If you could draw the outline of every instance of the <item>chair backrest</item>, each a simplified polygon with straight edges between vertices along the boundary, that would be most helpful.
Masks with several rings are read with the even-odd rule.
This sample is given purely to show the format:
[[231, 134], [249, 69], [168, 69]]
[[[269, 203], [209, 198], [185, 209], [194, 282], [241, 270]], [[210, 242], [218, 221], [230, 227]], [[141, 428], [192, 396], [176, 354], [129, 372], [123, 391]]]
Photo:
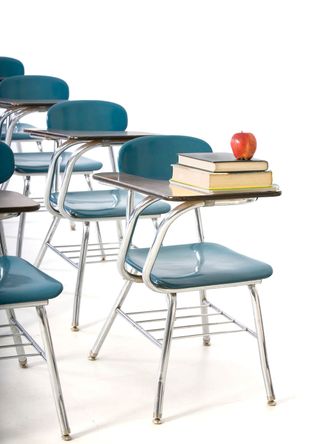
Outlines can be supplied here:
[[0, 184], [1, 184], [7, 181], [12, 175], [14, 171], [14, 156], [12, 151], [10, 147], [6, 144], [2, 142], [0, 142]]
[[50, 108], [47, 115], [47, 125], [48, 129], [87, 131], [125, 131], [128, 122], [126, 110], [121, 106], [115, 103], [105, 101], [93, 100], [75, 100], [56, 104]]
[[13, 58], [7, 57], [0, 57], [0, 77], [4, 78], [19, 75], [23, 75], [24, 73], [24, 67], [21, 61], [18, 60]]
[[0, 84], [0, 97], [9, 99], [24, 100], [67, 100], [69, 96], [69, 89], [67, 83], [61, 79], [55, 77], [36, 75], [21, 75], [5, 78]]
[[211, 152], [212, 150], [209, 144], [200, 139], [187, 136], [166, 135], [162, 136], [147, 136], [131, 140], [123, 145], [120, 150], [118, 162], [119, 172], [140, 176], [151, 179], [168, 180], [172, 177], [172, 170], [171, 165], [177, 163], [178, 159], [178, 153], [205, 152]]

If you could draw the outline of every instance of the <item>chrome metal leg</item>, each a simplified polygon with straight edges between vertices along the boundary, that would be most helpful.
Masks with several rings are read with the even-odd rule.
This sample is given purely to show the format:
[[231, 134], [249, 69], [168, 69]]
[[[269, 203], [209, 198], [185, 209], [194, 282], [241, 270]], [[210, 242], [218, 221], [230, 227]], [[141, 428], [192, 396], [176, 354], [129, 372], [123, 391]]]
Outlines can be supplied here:
[[39, 252], [35, 261], [34, 266], [39, 267], [40, 267], [42, 261], [44, 256], [47, 249], [47, 245], [50, 243], [53, 236], [54, 235], [60, 221], [60, 217], [53, 217], [53, 219], [49, 229], [43, 242]]
[[89, 360], [95, 360], [104, 342], [107, 335], [110, 330], [117, 315], [117, 309], [120, 309], [134, 281], [126, 281], [117, 299], [108, 316], [108, 317], [97, 338], [94, 345], [91, 350], [89, 354]]
[[[100, 245], [100, 248], [102, 257], [102, 261], [104, 261], [106, 260], [106, 256], [105, 251], [103, 245], [102, 237], [100, 227], [99, 222], [96, 222], [97, 233], [98, 241]], [[93, 187], [91, 181], [90, 175], [88, 174], [86, 174], [84, 175], [87, 183], [90, 190], [93, 191]]]
[[262, 317], [259, 296], [257, 291], [255, 285], [250, 285], [249, 288], [252, 298], [253, 311], [254, 315], [256, 329], [258, 346], [263, 377], [267, 395], [268, 405], [272, 406], [276, 405], [276, 401], [272, 383], [271, 375], [268, 361], [265, 336]]
[[168, 311], [163, 341], [160, 366], [158, 383], [153, 416], [153, 422], [156, 424], [161, 424], [162, 422], [163, 401], [165, 386], [168, 365], [173, 327], [175, 319], [176, 307], [176, 293], [172, 293], [168, 295]]
[[22, 153], [23, 149], [22, 151], [22, 146], [21, 142], [17, 141], [15, 141], [16, 151], [18, 153]]
[[206, 305], [207, 303], [206, 292], [205, 290], [201, 290], [199, 291], [200, 295], [201, 315], [203, 335], [203, 345], [206, 346], [210, 346], [210, 337], [209, 333], [210, 329], [208, 325], [210, 321], [209, 322], [208, 312], [208, 308]]
[[36, 141], [37, 146], [39, 151], [42, 152], [43, 152], [42, 142], [40, 141]]
[[[208, 311], [207, 307], [205, 306], [207, 302], [206, 293], [204, 290], [200, 290], [200, 301], [202, 318], [203, 330], [203, 345], [206, 346], [210, 346], [211, 338], [210, 340], [209, 330], [210, 330], [208, 325], [204, 325], [209, 323], [209, 320], [207, 315]], [[197, 227], [198, 234], [200, 242], [204, 242], [204, 232], [203, 228], [201, 215], [200, 208], [195, 208], [195, 212]]]
[[152, 218], [152, 220], [155, 230], [157, 231], [159, 226], [158, 222], [158, 218]]
[[[20, 257], [22, 252], [23, 237], [24, 233], [25, 224], [26, 212], [25, 214], [24, 212], [20, 214], [18, 231], [17, 240], [16, 255]], [[30, 192], [30, 176], [25, 176], [24, 181], [24, 186], [23, 193], [25, 196], [29, 196]]]
[[119, 243], [120, 245], [123, 239], [123, 235], [122, 224], [120, 220], [118, 220], [116, 221], [117, 233]]
[[91, 184], [91, 179], [89, 174], [84, 174], [85, 179], [88, 185], [90, 191], [94, 190], [93, 189], [92, 182]]
[[106, 259], [105, 250], [104, 250], [102, 237], [99, 223], [97, 221], [96, 223], [97, 234], [99, 245], [100, 243], [100, 248], [102, 257], [102, 261], [105, 261]]
[[60, 381], [55, 357], [48, 321], [45, 308], [42, 305], [36, 308], [40, 323], [41, 332], [43, 339], [47, 362], [53, 394], [60, 426], [63, 440], [70, 440], [70, 429], [66, 413]]
[[88, 246], [89, 236], [90, 222], [84, 222], [83, 227], [83, 235], [78, 267], [78, 271], [77, 278], [75, 293], [73, 310], [72, 329], [74, 331], [79, 331], [79, 317], [81, 298], [85, 266]]
[[[16, 326], [15, 322], [16, 318], [15, 313], [13, 309], [9, 309], [7, 310], [6, 311], [7, 315], [10, 326], [11, 332], [13, 336], [13, 340], [16, 347], [17, 353], [19, 355], [24, 355], [25, 353], [23, 345], [22, 347], [22, 342], [19, 329]], [[18, 358], [19, 364], [21, 368], [26, 368], [27, 366], [27, 357], [23, 356], [18, 356]]]
[[3, 223], [0, 219], [0, 255], [6, 255], [7, 253], [7, 248], [4, 231], [3, 224]]

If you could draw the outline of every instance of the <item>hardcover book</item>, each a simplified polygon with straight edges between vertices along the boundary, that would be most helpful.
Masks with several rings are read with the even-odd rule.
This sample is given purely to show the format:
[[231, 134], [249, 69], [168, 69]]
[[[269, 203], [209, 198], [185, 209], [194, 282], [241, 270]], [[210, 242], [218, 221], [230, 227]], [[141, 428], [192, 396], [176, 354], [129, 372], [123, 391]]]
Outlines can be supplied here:
[[214, 153], [206, 152], [204, 153], [180, 153], [178, 156], [178, 162], [179, 164], [196, 168], [214, 172], [228, 172], [251, 171], [266, 171], [268, 168], [268, 161], [256, 159], [246, 160], [237, 160], [232, 153]]
[[232, 173], [221, 173], [223, 172], [215, 173], [199, 169], [187, 167], [176, 163], [173, 167], [172, 181], [181, 183], [187, 185], [210, 190], [238, 189], [245, 188], [266, 188], [272, 186], [272, 171], [230, 172]]

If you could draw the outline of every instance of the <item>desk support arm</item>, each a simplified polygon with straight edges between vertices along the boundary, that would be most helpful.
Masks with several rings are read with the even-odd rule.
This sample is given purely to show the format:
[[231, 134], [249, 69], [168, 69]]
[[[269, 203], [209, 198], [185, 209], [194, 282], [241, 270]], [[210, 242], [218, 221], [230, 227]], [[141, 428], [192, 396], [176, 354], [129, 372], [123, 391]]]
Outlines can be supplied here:
[[126, 268], [126, 257], [131, 244], [136, 225], [139, 217], [142, 212], [148, 207], [161, 199], [152, 196], [148, 196], [139, 203], [134, 211], [130, 216], [127, 226], [126, 232], [121, 245], [118, 257], [118, 267], [119, 271], [123, 278], [135, 281], [136, 282], [142, 282], [142, 277], [129, 272]]
[[59, 174], [60, 162], [60, 158], [65, 151], [75, 145], [80, 143], [77, 141], [67, 141], [62, 144], [53, 156], [49, 167], [45, 191], [44, 200], [45, 205], [48, 211], [55, 217], [59, 216], [59, 212], [52, 206], [51, 199], [51, 193], [55, 191], [58, 192], [58, 190], [54, 188], [56, 183], [56, 175]]
[[[66, 165], [65, 171], [63, 175], [62, 182], [60, 188], [58, 200], [58, 210], [62, 216], [68, 219], [73, 219], [71, 215], [65, 211], [64, 207], [66, 196], [68, 192], [69, 187], [73, 171], [75, 164], [81, 156], [91, 149], [101, 146], [101, 141], [93, 141], [82, 144], [72, 153]], [[75, 144], [79, 144], [79, 140], [78, 142]]]
[[142, 277], [144, 283], [152, 290], [158, 292], [168, 293], [168, 289], [161, 289], [153, 284], [151, 280], [151, 274], [157, 257], [160, 249], [163, 243], [165, 237], [168, 230], [175, 220], [184, 214], [192, 210], [196, 210], [206, 205], [203, 201], [194, 201], [192, 202], [184, 202], [178, 206], [168, 213], [162, 221], [159, 227], [153, 243], [150, 249], [148, 254], [143, 268]]

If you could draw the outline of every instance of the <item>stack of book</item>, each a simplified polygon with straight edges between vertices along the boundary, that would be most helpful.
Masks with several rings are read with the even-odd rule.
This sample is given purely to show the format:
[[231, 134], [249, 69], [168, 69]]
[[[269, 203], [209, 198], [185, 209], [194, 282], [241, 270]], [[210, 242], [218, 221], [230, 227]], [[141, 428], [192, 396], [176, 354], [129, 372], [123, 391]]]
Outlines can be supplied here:
[[177, 184], [201, 190], [214, 191], [235, 190], [239, 190], [243, 191], [247, 189], [251, 191], [255, 189], [262, 191], [269, 190], [273, 187], [272, 180], [272, 173], [268, 168], [268, 161], [253, 158], [250, 160], [237, 160], [232, 153], [215, 153], [207, 152], [205, 153], [182, 153], [178, 155], [178, 164], [172, 165], [173, 171], [171, 182]]

